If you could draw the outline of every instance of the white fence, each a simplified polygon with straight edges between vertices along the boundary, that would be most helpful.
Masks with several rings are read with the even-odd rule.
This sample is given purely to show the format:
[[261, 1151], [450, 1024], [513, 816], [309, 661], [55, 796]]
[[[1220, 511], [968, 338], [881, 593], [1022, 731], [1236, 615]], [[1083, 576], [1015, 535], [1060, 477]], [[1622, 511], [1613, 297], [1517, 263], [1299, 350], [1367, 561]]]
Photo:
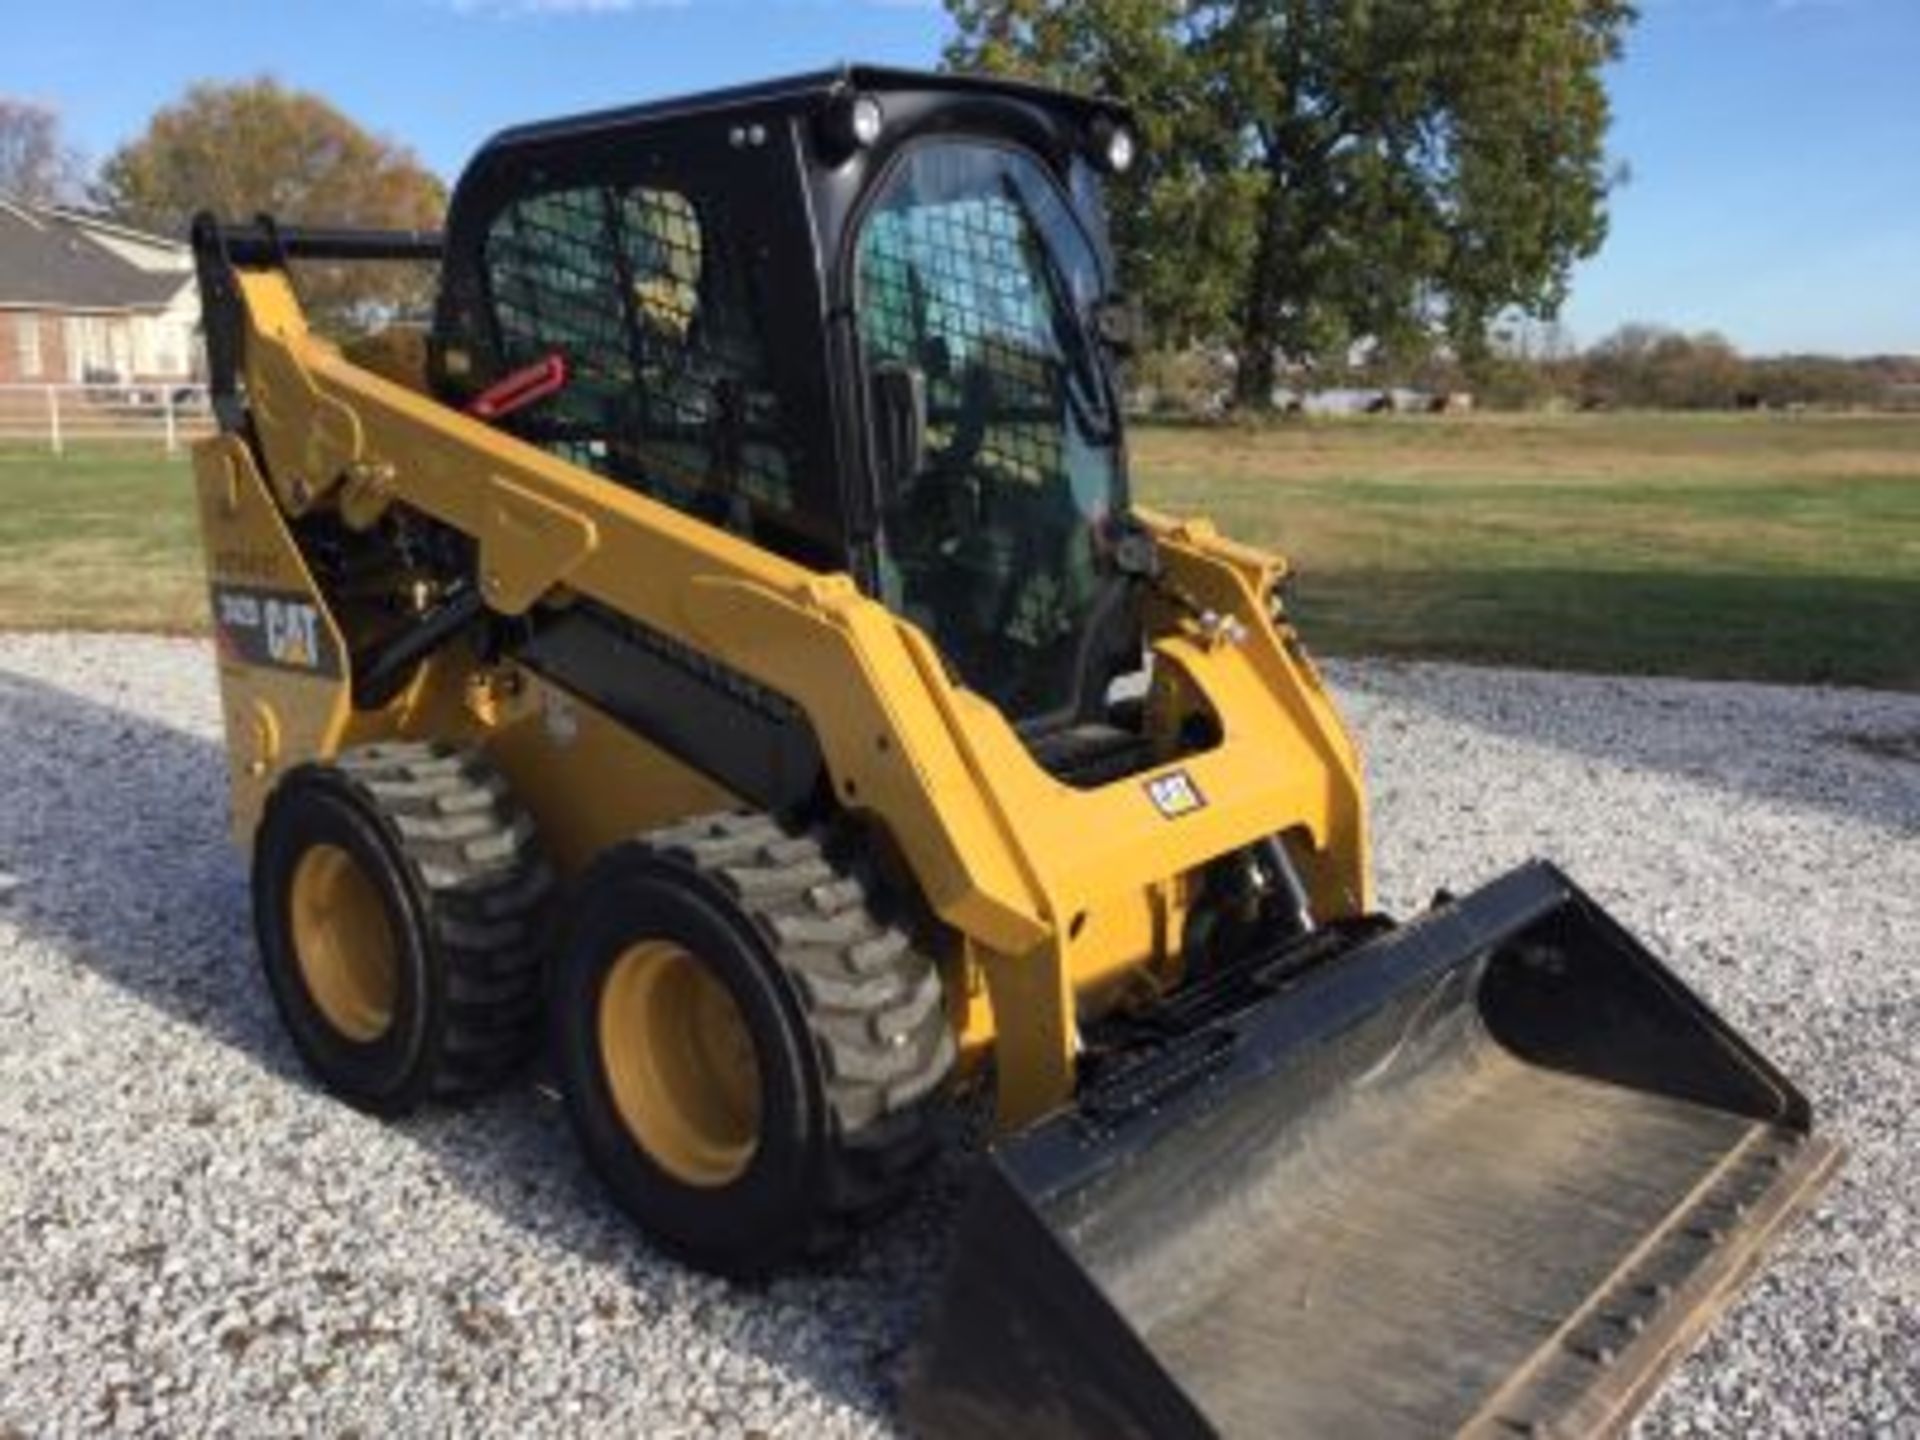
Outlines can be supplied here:
[[74, 446], [105, 443], [152, 446], [171, 454], [214, 428], [206, 385], [153, 382], [128, 384], [0, 384], [0, 445], [35, 445], [57, 455]]

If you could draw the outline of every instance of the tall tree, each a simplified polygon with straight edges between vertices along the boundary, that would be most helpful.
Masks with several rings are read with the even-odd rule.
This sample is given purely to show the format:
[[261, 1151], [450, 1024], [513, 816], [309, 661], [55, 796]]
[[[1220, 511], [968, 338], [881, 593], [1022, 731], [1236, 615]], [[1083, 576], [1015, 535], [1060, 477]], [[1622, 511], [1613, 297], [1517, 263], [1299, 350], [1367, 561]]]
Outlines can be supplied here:
[[0, 94], [0, 194], [32, 204], [49, 204], [72, 198], [79, 186], [82, 164], [77, 151], [65, 141], [58, 112], [50, 107]]
[[1238, 354], [1237, 397], [1250, 407], [1268, 404], [1280, 359], [1312, 366], [1345, 358], [1357, 343], [1412, 361], [1444, 342], [1470, 364], [1487, 355], [1493, 323], [1506, 311], [1548, 319], [1564, 300], [1571, 266], [1603, 243], [1612, 173], [1604, 146], [1610, 115], [1603, 77], [1636, 13], [1628, 0], [1083, 0], [945, 0], [958, 28], [949, 63], [1098, 90], [1133, 104], [1146, 141], [1140, 171], [1116, 189], [1116, 230], [1128, 276], [1165, 338], [1223, 337]]
[[[442, 222], [446, 193], [442, 181], [422, 165], [412, 150], [368, 132], [325, 99], [264, 77], [238, 84], [196, 83], [179, 102], [156, 112], [144, 134], [119, 149], [103, 164], [95, 198], [126, 223], [182, 235], [194, 214], [204, 209], [229, 219], [246, 219], [264, 211], [285, 222], [368, 228], [431, 229]], [[307, 299], [324, 319], [338, 324], [370, 304], [376, 311], [420, 301], [421, 277], [399, 269], [328, 266], [303, 276]]]

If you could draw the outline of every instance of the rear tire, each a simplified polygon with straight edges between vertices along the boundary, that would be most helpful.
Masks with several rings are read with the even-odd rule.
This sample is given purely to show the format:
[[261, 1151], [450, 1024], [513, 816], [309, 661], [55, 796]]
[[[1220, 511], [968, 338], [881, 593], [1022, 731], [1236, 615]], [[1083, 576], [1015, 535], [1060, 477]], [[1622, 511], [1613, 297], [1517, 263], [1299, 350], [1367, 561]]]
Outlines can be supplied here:
[[401, 1114], [430, 1096], [458, 1097], [485, 1089], [513, 1073], [537, 1042], [542, 1001], [543, 931], [552, 872], [535, 850], [532, 825], [488, 763], [472, 751], [438, 744], [388, 743], [347, 750], [331, 763], [309, 763], [289, 772], [272, 793], [256, 836], [252, 877], [256, 935], [264, 969], [279, 1011], [305, 1063], [327, 1088], [363, 1110]]
[[670, 827], [609, 851], [585, 876], [573, 903], [573, 925], [558, 966], [552, 1002], [556, 1069], [581, 1146], [624, 1210], [682, 1259], [718, 1273], [753, 1274], [831, 1247], [905, 1194], [937, 1146], [955, 1052], [938, 966], [876, 908], [876, 895], [863, 873], [820, 832], [792, 833], [762, 814], [725, 814]]

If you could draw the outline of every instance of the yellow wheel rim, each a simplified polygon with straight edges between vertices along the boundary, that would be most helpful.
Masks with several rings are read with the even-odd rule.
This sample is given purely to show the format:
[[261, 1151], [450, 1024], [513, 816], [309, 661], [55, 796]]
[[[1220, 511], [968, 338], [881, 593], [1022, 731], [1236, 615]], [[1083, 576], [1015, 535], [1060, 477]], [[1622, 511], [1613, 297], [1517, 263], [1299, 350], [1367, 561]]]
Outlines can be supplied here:
[[653, 1160], [676, 1179], [693, 1186], [717, 1187], [735, 1180], [747, 1169], [758, 1147], [761, 1107], [760, 1073], [751, 1034], [735, 1000], [723, 984], [685, 948], [658, 938], [634, 945], [622, 953], [609, 971], [598, 1007], [598, 1039], [613, 1104], [628, 1132]]
[[351, 1041], [364, 1044], [380, 1038], [392, 1025], [399, 981], [398, 949], [383, 897], [358, 861], [337, 845], [319, 844], [304, 852], [295, 869], [291, 892], [290, 921], [296, 958], [306, 990], [328, 1024]]

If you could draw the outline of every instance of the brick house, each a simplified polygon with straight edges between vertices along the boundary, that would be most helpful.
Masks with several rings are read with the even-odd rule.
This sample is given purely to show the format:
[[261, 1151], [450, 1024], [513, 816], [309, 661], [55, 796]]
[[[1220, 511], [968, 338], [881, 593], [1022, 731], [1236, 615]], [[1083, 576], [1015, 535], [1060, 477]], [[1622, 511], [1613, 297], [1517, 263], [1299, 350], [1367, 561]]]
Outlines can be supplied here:
[[0, 196], [0, 384], [174, 384], [200, 379], [199, 310], [190, 250], [182, 243], [115, 225], [70, 210], [29, 206]]

